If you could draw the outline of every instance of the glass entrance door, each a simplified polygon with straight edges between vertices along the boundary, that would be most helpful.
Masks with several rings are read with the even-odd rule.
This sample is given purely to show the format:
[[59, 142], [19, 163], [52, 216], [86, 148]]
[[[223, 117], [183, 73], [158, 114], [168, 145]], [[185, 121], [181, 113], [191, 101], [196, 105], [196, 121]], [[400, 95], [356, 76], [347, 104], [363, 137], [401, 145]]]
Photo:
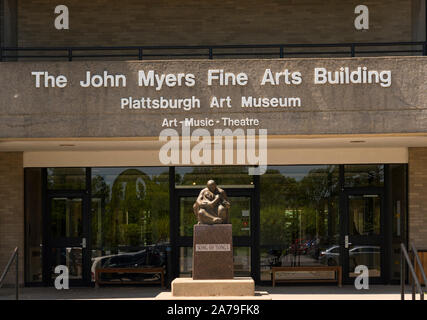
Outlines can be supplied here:
[[384, 277], [384, 251], [383, 208], [383, 196], [381, 192], [347, 192], [345, 196], [345, 212], [347, 213], [344, 219], [345, 233], [344, 231], [343, 273], [345, 282], [352, 283], [359, 274], [355, 272], [355, 268], [360, 265], [366, 266], [369, 271], [370, 282], [378, 283], [383, 281]]
[[89, 264], [90, 260], [89, 251], [87, 247], [88, 241], [87, 200], [85, 194], [75, 193], [77, 194], [52, 195], [48, 197], [48, 250], [47, 254], [48, 258], [49, 268], [47, 268], [49, 282], [53, 282], [58, 275], [55, 272], [55, 268], [60, 265], [67, 266], [69, 274], [70, 285], [79, 285], [86, 284], [90, 281]]
[[[230, 219], [232, 224], [233, 236], [234, 270], [235, 276], [253, 276], [254, 268], [252, 268], [253, 261], [252, 252], [252, 233], [253, 205], [252, 190], [243, 190], [235, 191], [228, 189], [227, 196], [231, 204], [230, 213]], [[179, 190], [177, 198], [177, 204], [179, 216], [177, 235], [177, 240], [178, 262], [179, 270], [176, 271], [178, 277], [191, 277], [192, 265], [193, 226], [197, 223], [197, 219], [193, 213], [193, 205], [198, 195], [197, 190]]]

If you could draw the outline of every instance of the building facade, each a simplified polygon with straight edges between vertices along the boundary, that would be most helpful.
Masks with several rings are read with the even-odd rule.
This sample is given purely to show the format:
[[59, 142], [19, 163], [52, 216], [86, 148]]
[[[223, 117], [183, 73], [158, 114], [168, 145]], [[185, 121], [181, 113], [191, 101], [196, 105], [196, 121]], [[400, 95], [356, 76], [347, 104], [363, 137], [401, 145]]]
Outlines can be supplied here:
[[[73, 285], [92, 285], [97, 267], [165, 266], [168, 279], [191, 275], [193, 203], [208, 179], [215, 179], [230, 197], [235, 275], [251, 276], [259, 283], [269, 283], [272, 266], [342, 266], [345, 283], [354, 281], [356, 265], [367, 265], [372, 282], [388, 284], [400, 280], [400, 244], [414, 242], [418, 250], [427, 250], [427, 120], [426, 0], [384, 1], [323, 1], [233, 0], [219, 3], [207, 0], [163, 1], [68, 1], [69, 29], [55, 29], [56, 1], [3, 0], [1, 9], [0, 96], [0, 267], [5, 266], [14, 247], [20, 247], [20, 283], [27, 285], [52, 285], [57, 265], [67, 265]], [[369, 8], [369, 29], [355, 29], [355, 8], [361, 4]], [[284, 275], [295, 282], [331, 278], [327, 271]], [[135, 275], [112, 276], [110, 281], [131, 281]]]

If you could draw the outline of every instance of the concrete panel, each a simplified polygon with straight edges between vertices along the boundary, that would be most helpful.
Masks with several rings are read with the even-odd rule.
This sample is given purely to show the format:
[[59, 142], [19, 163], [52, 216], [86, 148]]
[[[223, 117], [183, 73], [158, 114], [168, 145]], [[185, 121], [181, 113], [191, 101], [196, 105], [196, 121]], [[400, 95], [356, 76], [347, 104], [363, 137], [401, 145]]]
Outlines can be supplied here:
[[[239, 128], [268, 129], [268, 135], [282, 135], [408, 133], [427, 132], [427, 57], [385, 57], [383, 58], [300, 59], [244, 60], [120, 62], [86, 62], [0, 63], [0, 138], [104, 137], [156, 137], [165, 128], [164, 121], [177, 121], [178, 126], [172, 128], [181, 131], [179, 122], [187, 118], [197, 120], [209, 118], [215, 122], [208, 130], [229, 128], [233, 130]], [[391, 87], [383, 87], [380, 83], [362, 84], [314, 84], [314, 68], [324, 68], [329, 71], [339, 71], [341, 67], [348, 67], [350, 71], [362, 67], [375, 71], [391, 70]], [[193, 96], [200, 100], [200, 107], [186, 111], [182, 109], [121, 109], [121, 99], [131, 97], [136, 100], [142, 98], [161, 99], [189, 98]], [[150, 87], [138, 86], [138, 74], [139, 70], [153, 70], [160, 74], [192, 73], [195, 77], [195, 86], [186, 86], [164, 87], [160, 90]], [[84, 79], [87, 71], [101, 75], [105, 71], [113, 75], [123, 74], [127, 78], [126, 87], [80, 87], [80, 81]], [[237, 74], [244, 71], [248, 76], [248, 83], [243, 86], [235, 85], [221, 86], [217, 84], [207, 86], [207, 76], [210, 69], [220, 69]], [[258, 98], [300, 98], [301, 107], [251, 108], [242, 106], [242, 96]], [[46, 71], [53, 75], [64, 75], [69, 79], [66, 88], [36, 88], [32, 71]], [[282, 79], [280, 85], [260, 84], [268, 68], [273, 72], [301, 72], [302, 84], [285, 84]], [[234, 119], [259, 119], [259, 125], [233, 126], [223, 123], [223, 117]], [[230, 97], [232, 108], [209, 108], [213, 96], [219, 98]]]

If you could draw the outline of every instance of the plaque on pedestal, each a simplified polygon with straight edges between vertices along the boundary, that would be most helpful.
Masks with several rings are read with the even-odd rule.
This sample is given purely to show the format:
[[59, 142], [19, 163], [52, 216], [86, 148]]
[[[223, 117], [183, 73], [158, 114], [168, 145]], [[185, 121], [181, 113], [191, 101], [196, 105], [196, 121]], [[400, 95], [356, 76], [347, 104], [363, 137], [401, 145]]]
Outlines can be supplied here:
[[193, 280], [218, 279], [234, 279], [233, 258], [232, 233], [232, 224], [217, 224], [213, 225], [199, 224], [194, 225], [193, 244]]

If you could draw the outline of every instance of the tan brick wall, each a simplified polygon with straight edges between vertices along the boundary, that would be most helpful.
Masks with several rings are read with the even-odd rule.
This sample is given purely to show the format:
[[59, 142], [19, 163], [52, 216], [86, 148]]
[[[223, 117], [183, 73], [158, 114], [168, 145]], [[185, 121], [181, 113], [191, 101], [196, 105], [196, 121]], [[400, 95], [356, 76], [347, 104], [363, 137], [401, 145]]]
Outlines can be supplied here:
[[[23, 153], [19, 152], [0, 152], [0, 270], [2, 272], [9, 259], [14, 247], [18, 246], [20, 250], [19, 261], [20, 267], [20, 282], [23, 283], [24, 265], [24, 202], [23, 198], [24, 188]], [[10, 284], [14, 283], [14, 268], [12, 268], [6, 280], [5, 284]]]
[[427, 148], [409, 148], [409, 162], [408, 166], [409, 172], [409, 239], [414, 242], [417, 248], [427, 250]]
[[[80, 46], [139, 45], [173, 45], [246, 44], [273, 43], [318, 43], [392, 41], [411, 41], [413, 35], [412, 16], [413, 0], [371, 0], [363, 1], [370, 9], [370, 30], [366, 32], [356, 31], [354, 27], [354, 8], [363, 2], [356, 0], [225, 0], [221, 1], [205, 0], [123, 0], [119, 1], [97, 0], [65, 0], [60, 2], [51, 0], [18, 0], [18, 40], [20, 46]], [[54, 27], [54, 7], [59, 4], [68, 5], [70, 12], [70, 30], [57, 31]]]

